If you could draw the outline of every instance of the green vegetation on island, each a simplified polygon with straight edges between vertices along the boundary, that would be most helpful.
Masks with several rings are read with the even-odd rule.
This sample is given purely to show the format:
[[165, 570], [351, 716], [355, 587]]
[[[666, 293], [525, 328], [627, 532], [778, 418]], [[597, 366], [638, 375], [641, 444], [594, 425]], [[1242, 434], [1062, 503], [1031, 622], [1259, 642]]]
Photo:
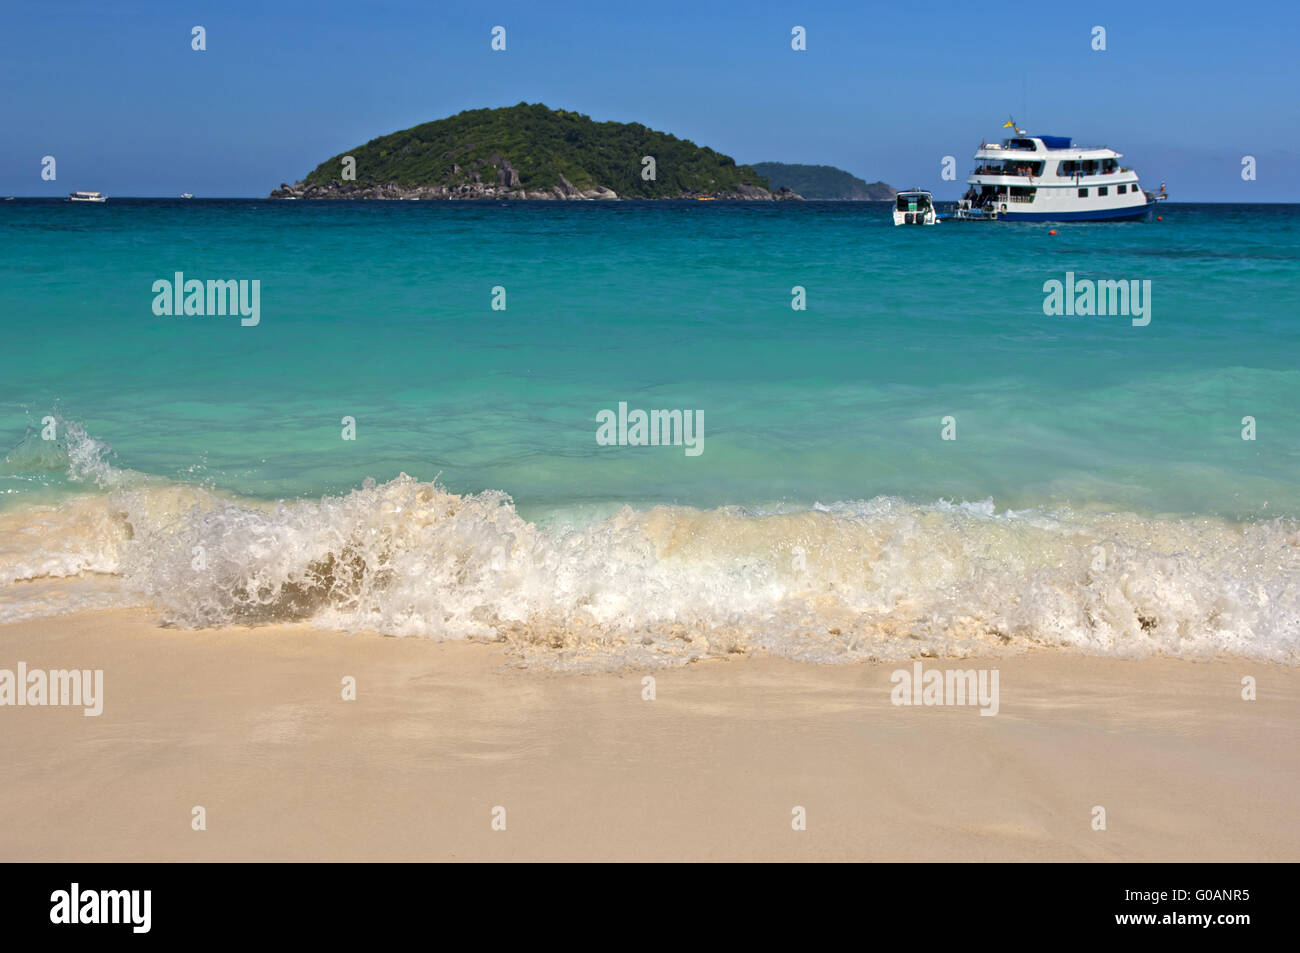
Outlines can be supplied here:
[[828, 165], [809, 165], [772, 162], [760, 162], [752, 165], [755, 171], [772, 182], [772, 188], [787, 187], [807, 199], [838, 200], [892, 200], [898, 191], [883, 182], [868, 183], [846, 171]]
[[[471, 110], [385, 135], [326, 160], [294, 186], [282, 185], [272, 197], [443, 198], [614, 198], [653, 199], [698, 196], [753, 199], [798, 198], [793, 195], [771, 195], [768, 182], [750, 166], [736, 164], [731, 157], [637, 123], [597, 122], [579, 113], [523, 103], [510, 107]], [[643, 157], [653, 158], [653, 178], [644, 173], [651, 167]], [[349, 155], [354, 161], [354, 178], [345, 160]]]

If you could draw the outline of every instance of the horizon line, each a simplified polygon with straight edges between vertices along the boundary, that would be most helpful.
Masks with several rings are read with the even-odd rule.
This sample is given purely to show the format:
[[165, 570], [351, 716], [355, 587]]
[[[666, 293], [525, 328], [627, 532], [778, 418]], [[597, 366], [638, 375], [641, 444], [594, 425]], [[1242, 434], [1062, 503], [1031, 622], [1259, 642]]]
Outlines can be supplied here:
[[[197, 196], [187, 199], [172, 194], [144, 195], [112, 194], [104, 193], [106, 198], [131, 199], [151, 199], [185, 201], [222, 200], [273, 201], [300, 201], [312, 203], [331, 202], [398, 204], [417, 200], [392, 199], [339, 198], [311, 199], [279, 199], [264, 195], [225, 195]], [[432, 204], [490, 204], [497, 201], [520, 202], [543, 202], [549, 204], [585, 204], [576, 200], [514, 199], [485, 198], [481, 199], [422, 199]], [[1167, 202], [1172, 205], [1209, 205], [1213, 204], [1252, 205], [1300, 205], [1300, 201], [1245, 201], [1216, 199], [1175, 201], [1171, 197]], [[861, 204], [876, 202], [892, 202], [894, 199], [825, 199], [801, 197], [798, 201], [811, 202], [839, 202]], [[664, 202], [678, 199], [657, 199], [621, 196], [617, 199], [589, 200], [592, 204], [607, 204], [611, 202]], [[0, 200], [37, 199], [51, 201], [67, 201], [68, 195], [15, 195], [4, 196]], [[766, 203], [734, 199], [737, 203], [750, 205]], [[957, 201], [954, 199], [938, 199], [938, 201]]]

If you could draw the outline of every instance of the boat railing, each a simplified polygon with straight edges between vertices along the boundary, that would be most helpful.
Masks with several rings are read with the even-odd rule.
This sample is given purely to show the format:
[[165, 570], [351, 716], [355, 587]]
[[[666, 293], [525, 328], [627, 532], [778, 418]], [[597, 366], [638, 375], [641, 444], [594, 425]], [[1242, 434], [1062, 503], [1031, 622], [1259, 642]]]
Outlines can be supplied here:
[[1025, 167], [1010, 169], [1000, 169], [987, 166], [980, 166], [975, 168], [972, 174], [978, 175], [1001, 176], [1011, 178], [1033, 178], [1040, 177], [1041, 173], [1037, 174]]

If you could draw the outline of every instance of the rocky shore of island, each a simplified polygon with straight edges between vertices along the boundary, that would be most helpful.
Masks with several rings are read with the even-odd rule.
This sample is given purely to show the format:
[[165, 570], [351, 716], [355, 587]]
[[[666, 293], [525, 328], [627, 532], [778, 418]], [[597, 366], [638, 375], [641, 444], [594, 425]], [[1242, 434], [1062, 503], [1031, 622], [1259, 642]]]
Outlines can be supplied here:
[[[272, 199], [380, 200], [510, 200], [599, 201], [618, 200], [625, 198], [611, 189], [599, 186], [585, 189], [578, 188], [561, 176], [559, 184], [549, 189], [525, 189], [508, 182], [472, 182], [453, 185], [429, 185], [410, 187], [391, 182], [378, 185], [365, 185], [353, 182], [332, 181], [326, 184], [283, 183], [269, 194]], [[680, 200], [703, 199], [722, 201], [800, 201], [802, 197], [787, 187], [774, 190], [741, 184], [729, 189], [713, 192], [690, 191], [668, 196], [658, 196], [651, 200], [676, 199]], [[640, 196], [627, 196], [631, 199], [646, 200]]]

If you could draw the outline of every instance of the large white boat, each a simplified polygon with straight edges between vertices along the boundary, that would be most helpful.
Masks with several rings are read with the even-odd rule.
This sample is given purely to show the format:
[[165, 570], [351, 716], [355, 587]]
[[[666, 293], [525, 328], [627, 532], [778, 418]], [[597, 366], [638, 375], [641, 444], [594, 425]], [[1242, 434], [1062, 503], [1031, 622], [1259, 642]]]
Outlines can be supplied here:
[[1017, 129], [1017, 135], [998, 144], [983, 144], [975, 154], [976, 168], [967, 181], [969, 188], [952, 216], [959, 220], [1046, 221], [1099, 221], [1133, 219], [1148, 216], [1156, 201], [1167, 198], [1163, 184], [1158, 194], [1142, 190], [1137, 172], [1121, 164], [1122, 154], [1108, 148], [1076, 146], [1068, 136], [1029, 136]]
[[106, 196], [99, 192], [79, 191], [73, 191], [69, 197], [69, 201], [76, 202], [82, 202], [101, 203], [106, 202]]
[[897, 193], [893, 215], [895, 226], [905, 224], [930, 225], [937, 224], [939, 220], [936, 214], [932, 193], [924, 190], [916, 189]]

